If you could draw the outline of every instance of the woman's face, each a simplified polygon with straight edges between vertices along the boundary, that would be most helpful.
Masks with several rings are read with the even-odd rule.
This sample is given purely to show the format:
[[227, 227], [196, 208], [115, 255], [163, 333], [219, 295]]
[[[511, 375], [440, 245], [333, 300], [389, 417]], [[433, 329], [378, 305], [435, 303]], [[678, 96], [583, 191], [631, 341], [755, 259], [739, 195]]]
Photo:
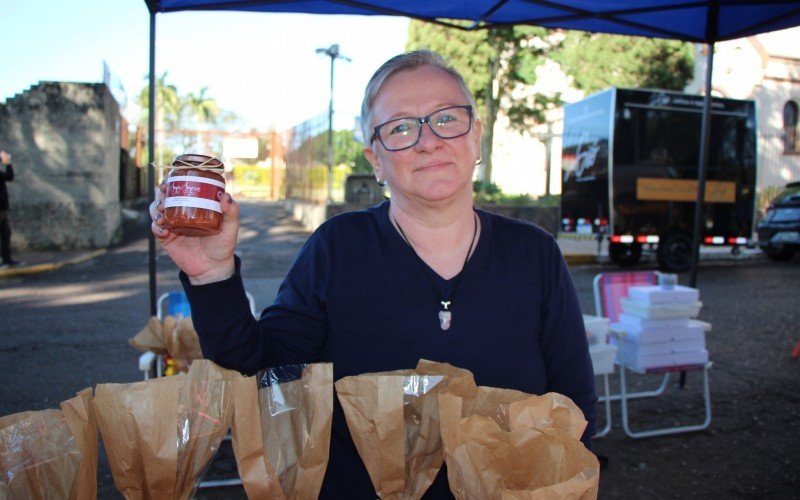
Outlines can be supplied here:
[[[471, 197], [473, 172], [477, 161], [480, 157], [480, 138], [483, 124], [478, 120], [474, 120], [470, 132], [463, 136], [444, 140], [435, 135], [427, 124], [422, 125], [420, 138], [417, 144], [410, 148], [398, 151], [387, 151], [377, 138], [365, 150], [365, 155], [372, 165], [378, 178], [385, 180], [390, 187], [393, 199], [397, 197], [432, 202], [444, 200], [459, 195]], [[384, 82], [374, 103], [370, 128], [394, 119], [404, 117], [421, 117], [443, 108], [470, 104], [468, 100], [452, 77], [440, 69], [432, 66], [424, 66], [414, 70], [395, 73]]]

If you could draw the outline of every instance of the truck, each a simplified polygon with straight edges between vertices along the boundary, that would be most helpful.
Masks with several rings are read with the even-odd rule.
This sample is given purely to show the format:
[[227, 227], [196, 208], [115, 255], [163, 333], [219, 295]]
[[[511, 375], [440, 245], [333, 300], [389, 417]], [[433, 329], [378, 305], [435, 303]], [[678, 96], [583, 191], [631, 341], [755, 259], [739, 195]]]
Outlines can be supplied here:
[[[639, 262], [643, 251], [655, 252], [659, 267], [664, 271], [683, 272], [691, 267], [695, 210], [697, 204], [699, 160], [703, 102], [702, 96], [662, 90], [610, 88], [564, 106], [564, 126], [562, 140], [562, 184], [559, 211], [561, 237], [607, 239], [609, 259], [620, 266], [629, 266]], [[711, 122], [700, 240], [701, 245], [730, 246], [734, 253], [743, 245], [752, 245], [756, 196], [756, 113], [754, 101], [713, 97], [711, 101]]]

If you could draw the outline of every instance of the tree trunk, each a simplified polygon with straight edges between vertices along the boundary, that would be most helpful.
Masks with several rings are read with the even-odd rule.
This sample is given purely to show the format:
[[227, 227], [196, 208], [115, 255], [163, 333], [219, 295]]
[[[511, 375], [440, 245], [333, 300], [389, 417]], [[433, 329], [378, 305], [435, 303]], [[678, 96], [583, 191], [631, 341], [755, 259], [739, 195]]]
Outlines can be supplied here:
[[497, 81], [500, 54], [500, 50], [497, 33], [492, 29], [488, 37], [493, 49], [493, 55], [489, 62], [490, 83], [486, 88], [485, 103], [486, 101], [486, 114], [484, 124], [484, 132], [482, 140], [482, 172], [481, 179], [485, 186], [492, 182], [492, 158], [494, 127], [496, 120], [499, 96], [495, 88], [499, 88]]
[[551, 193], [550, 189], [551, 175], [552, 151], [553, 134], [552, 129], [552, 124], [549, 120], [547, 123], [547, 131], [545, 141], [545, 196], [549, 197]]

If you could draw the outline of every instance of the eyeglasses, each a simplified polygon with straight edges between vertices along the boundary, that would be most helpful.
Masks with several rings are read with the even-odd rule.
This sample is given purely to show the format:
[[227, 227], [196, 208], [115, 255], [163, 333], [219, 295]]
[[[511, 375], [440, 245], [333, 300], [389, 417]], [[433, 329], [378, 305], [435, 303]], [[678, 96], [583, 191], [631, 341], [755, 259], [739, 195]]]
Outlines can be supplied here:
[[469, 105], [445, 107], [423, 117], [406, 117], [394, 119], [374, 127], [374, 133], [370, 140], [370, 144], [378, 139], [387, 151], [397, 151], [411, 148], [417, 144], [421, 136], [422, 125], [427, 124], [433, 133], [441, 139], [451, 139], [466, 135], [471, 129], [473, 108]]

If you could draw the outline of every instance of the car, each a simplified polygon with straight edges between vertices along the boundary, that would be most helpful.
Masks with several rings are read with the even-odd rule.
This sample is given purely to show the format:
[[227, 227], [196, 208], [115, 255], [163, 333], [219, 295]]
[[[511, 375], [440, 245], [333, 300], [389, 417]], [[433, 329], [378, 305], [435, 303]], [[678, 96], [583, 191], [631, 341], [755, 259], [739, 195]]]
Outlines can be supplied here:
[[767, 257], [773, 260], [780, 261], [791, 259], [794, 253], [800, 249], [800, 181], [787, 184], [785, 188], [772, 202], [767, 209], [764, 219], [757, 224], [758, 245]]

